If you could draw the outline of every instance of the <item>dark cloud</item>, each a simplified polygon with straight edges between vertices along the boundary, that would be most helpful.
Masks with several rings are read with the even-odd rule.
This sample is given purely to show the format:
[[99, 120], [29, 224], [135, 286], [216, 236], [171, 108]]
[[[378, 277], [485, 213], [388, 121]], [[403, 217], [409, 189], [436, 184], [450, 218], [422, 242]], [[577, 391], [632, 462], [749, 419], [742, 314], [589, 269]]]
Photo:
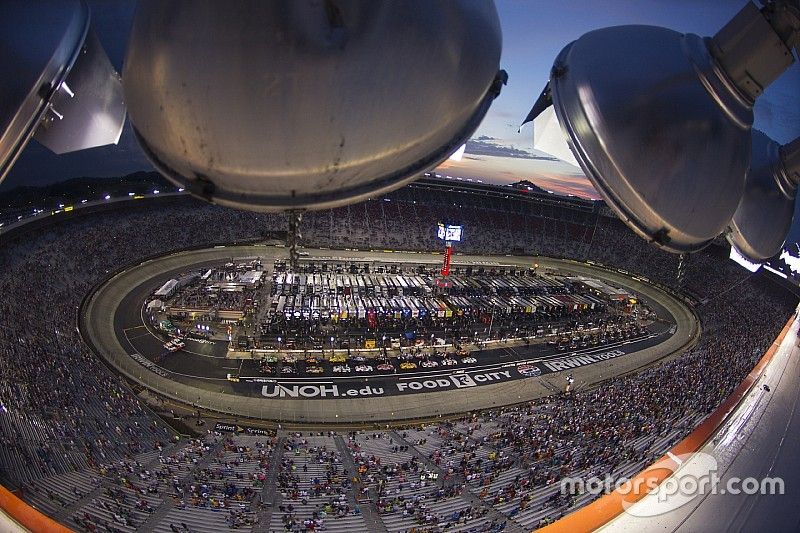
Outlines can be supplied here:
[[559, 159], [549, 156], [535, 154], [512, 146], [506, 146], [492, 141], [497, 140], [486, 136], [482, 136], [475, 139], [469, 140], [466, 144], [465, 154], [515, 158], [522, 159], [553, 161], [557, 161]]

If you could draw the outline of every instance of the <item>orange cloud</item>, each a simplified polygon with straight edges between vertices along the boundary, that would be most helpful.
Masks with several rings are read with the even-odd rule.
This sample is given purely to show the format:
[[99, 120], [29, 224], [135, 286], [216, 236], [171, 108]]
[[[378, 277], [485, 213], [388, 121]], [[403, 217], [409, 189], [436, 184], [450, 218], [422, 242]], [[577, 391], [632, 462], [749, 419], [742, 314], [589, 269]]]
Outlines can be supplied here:
[[565, 163], [544, 160], [483, 155], [471, 157], [467, 153], [461, 161], [448, 160], [435, 169], [439, 174], [472, 179], [499, 185], [509, 184], [526, 179], [547, 190], [564, 195], [570, 194], [589, 199], [601, 199], [599, 194], [580, 170]]

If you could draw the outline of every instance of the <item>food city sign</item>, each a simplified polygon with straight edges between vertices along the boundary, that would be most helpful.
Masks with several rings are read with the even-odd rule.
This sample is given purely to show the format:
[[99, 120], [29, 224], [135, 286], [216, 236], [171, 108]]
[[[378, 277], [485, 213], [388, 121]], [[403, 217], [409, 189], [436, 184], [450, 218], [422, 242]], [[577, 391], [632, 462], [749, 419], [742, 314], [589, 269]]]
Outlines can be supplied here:
[[511, 372], [507, 370], [505, 371], [499, 371], [468, 374], [449, 375], [449, 376], [415, 380], [400, 381], [395, 384], [399, 393], [431, 391], [439, 389], [460, 388], [473, 387], [485, 384], [507, 380], [511, 379]]
[[310, 382], [279, 382], [255, 378], [247, 380], [253, 382], [268, 382], [261, 387], [261, 396], [268, 398], [293, 399], [365, 398], [431, 392], [474, 387], [529, 377], [536, 377], [546, 373], [561, 371], [592, 364], [625, 355], [625, 351], [617, 349], [595, 354], [570, 357], [537, 363], [520, 363], [512, 369], [504, 370], [499, 369], [427, 376], [416, 376], [389, 382], [381, 379], [381, 385], [366, 385], [364, 381]]
[[353, 382], [327, 383], [269, 383], [262, 386], [261, 395], [267, 398], [327, 399], [332, 398], [365, 398], [389, 395], [399, 395], [450, 389], [472, 387], [515, 379], [510, 370], [497, 370], [484, 372], [443, 375], [425, 378], [401, 380], [393, 383], [391, 387], [379, 386]]

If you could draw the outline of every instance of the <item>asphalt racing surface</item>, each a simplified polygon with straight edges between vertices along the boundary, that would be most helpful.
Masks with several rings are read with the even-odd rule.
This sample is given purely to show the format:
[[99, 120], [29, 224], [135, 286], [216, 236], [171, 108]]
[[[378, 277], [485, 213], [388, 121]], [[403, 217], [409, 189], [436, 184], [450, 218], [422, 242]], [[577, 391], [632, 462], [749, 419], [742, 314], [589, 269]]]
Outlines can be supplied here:
[[[560, 351], [545, 344], [506, 346], [469, 352], [479, 363], [467, 364], [459, 362], [458, 366], [384, 372], [334, 374], [330, 363], [324, 361], [325, 375], [305, 375], [303, 363], [298, 363], [297, 376], [264, 376], [258, 369], [258, 362], [250, 359], [228, 359], [226, 342], [198, 342], [187, 338], [185, 349], [174, 353], [167, 352], [163, 347], [166, 338], [153, 331], [146, 323], [142, 314], [142, 305], [146, 298], [165, 281], [186, 271], [168, 271], [132, 289], [123, 300], [115, 316], [115, 332], [124, 347], [143, 356], [179, 382], [209, 390], [260, 397], [285, 397], [291, 394], [306, 398], [329, 399], [341, 396], [361, 396], [360, 391], [369, 391], [368, 395], [380, 396], [469, 387], [542, 375], [633, 353], [660, 344], [669, 333], [672, 318], [661, 305], [654, 305], [661, 321], [650, 326], [647, 334], [637, 338], [569, 351]], [[238, 384], [227, 380], [228, 373], [240, 376]], [[394, 367], [399, 367], [399, 360], [393, 358]]]
[[[99, 353], [130, 377], [159, 392], [187, 402], [232, 413], [269, 418], [344, 420], [358, 415], [362, 419], [381, 419], [363, 411], [365, 405], [386, 417], [422, 417], [494, 406], [563, 391], [567, 374], [574, 375], [576, 387], [584, 387], [620, 373], [632, 371], [685, 347], [698, 332], [692, 314], [673, 298], [650, 285], [631, 281], [619, 282], [627, 276], [605, 272], [590, 265], [540, 258], [534, 260], [541, 265], [549, 261], [557, 268], [603, 279], [635, 291], [660, 317], [642, 336], [563, 352], [545, 344], [510, 343], [469, 352], [478, 362], [456, 366], [382, 372], [333, 374], [330, 362], [324, 362], [325, 374], [307, 375], [301, 362], [296, 375], [267, 376], [261, 373], [255, 360], [226, 358], [227, 343], [198, 342], [187, 338], [185, 349], [171, 354], [162, 347], [166, 339], [150, 329], [143, 316], [143, 302], [161, 284], [177, 274], [239, 257], [261, 255], [268, 264], [285, 253], [283, 248], [249, 246], [178, 253], [140, 265], [118, 275], [98, 290], [84, 310], [82, 332]], [[385, 261], [438, 262], [437, 255], [319, 250], [311, 253], [314, 259], [365, 259]], [[458, 264], [528, 265], [533, 259], [502, 257], [455, 257]], [[108, 307], [98, 305], [111, 290]], [[238, 383], [227, 380], [228, 373], [239, 376]], [[301, 414], [288, 407], [302, 404]]]

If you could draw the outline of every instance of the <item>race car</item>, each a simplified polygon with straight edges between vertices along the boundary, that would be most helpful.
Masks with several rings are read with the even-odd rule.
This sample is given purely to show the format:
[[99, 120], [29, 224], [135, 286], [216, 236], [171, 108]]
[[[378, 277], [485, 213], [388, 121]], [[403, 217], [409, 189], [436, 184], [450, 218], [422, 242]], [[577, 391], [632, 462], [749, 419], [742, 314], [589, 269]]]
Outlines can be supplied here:
[[275, 355], [269, 354], [270, 355], [266, 355], [263, 360], [268, 363], [273, 363], [277, 362], [277, 358]]
[[333, 372], [336, 373], [350, 373], [351, 371], [351, 367], [347, 365], [337, 365], [333, 367]]
[[329, 361], [332, 363], [345, 363], [346, 361], [346, 356], [342, 354], [335, 354], [330, 357]]
[[516, 370], [522, 375], [528, 377], [535, 377], [541, 375], [542, 371], [538, 366], [530, 364], [521, 364], [516, 367]]
[[433, 360], [426, 360], [421, 362], [421, 366], [425, 368], [434, 368], [439, 366], [439, 363]]
[[310, 374], [321, 374], [325, 371], [322, 367], [318, 366], [310, 366], [306, 368], [306, 372]]
[[275, 373], [275, 367], [268, 365], [264, 365], [260, 367], [260, 372], [267, 375], [274, 375]]
[[364, 373], [365, 372], [371, 372], [373, 371], [373, 367], [369, 365], [367, 365], [361, 364], [363, 365], [358, 365], [355, 367], [355, 371], [358, 372]]
[[417, 367], [416, 363], [409, 361], [405, 361], [400, 364], [400, 369], [403, 370], [407, 370], [416, 369]]
[[292, 366], [287, 366], [289, 365], [285, 366], [281, 366], [281, 374], [291, 375], [296, 374], [296, 369]]
[[291, 355], [286, 355], [282, 358], [285, 363], [292, 364], [296, 362], [297, 360], [297, 358], [295, 356]]
[[305, 359], [306, 366], [307, 365], [317, 365], [319, 362], [317, 358], [315, 357], [309, 357]]
[[354, 363], [361, 363], [366, 362], [366, 358], [363, 356], [357, 355], [350, 358], [350, 361]]
[[376, 367], [378, 371], [387, 372], [385, 371], [390, 371], [390, 372], [395, 370], [395, 368], [392, 364], [388, 363], [384, 363], [380, 364]]
[[174, 341], [169, 341], [163, 345], [164, 349], [168, 350], [170, 352], [175, 352], [179, 350], [179, 348], [172, 342]]
[[462, 363], [467, 364], [473, 364], [477, 363], [477, 359], [471, 356], [466, 356], [468, 357], [463, 357], [461, 360]]
[[441, 365], [444, 366], [454, 366], [458, 364], [457, 360], [453, 358], [448, 357], [443, 359], [442, 358]]

